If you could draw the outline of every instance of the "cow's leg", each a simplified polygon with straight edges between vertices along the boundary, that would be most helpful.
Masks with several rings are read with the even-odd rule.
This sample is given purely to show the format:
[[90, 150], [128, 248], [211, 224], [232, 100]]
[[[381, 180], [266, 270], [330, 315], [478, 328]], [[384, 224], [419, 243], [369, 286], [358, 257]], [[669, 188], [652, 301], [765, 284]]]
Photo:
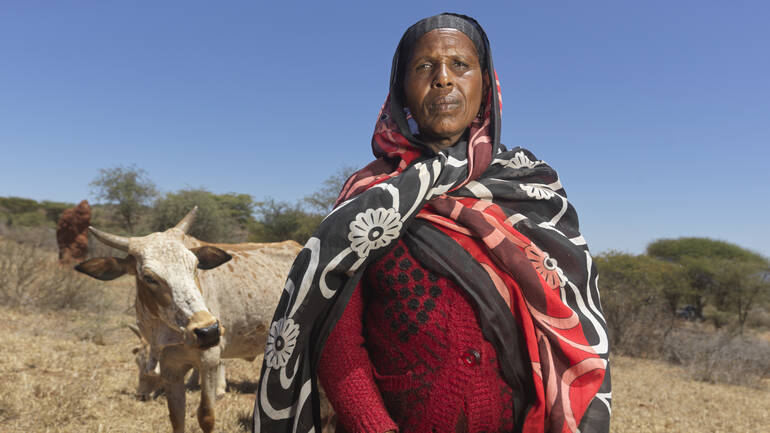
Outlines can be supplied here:
[[220, 361], [217, 367], [217, 379], [216, 396], [217, 400], [223, 397], [226, 393], [226, 372], [225, 368], [224, 361]]
[[169, 413], [169, 417], [172, 425], [173, 433], [184, 433], [185, 428], [186, 394], [185, 396], [184, 376], [191, 366], [164, 362], [162, 358], [161, 365], [161, 374], [165, 382], [164, 387], [166, 391], [167, 402]]
[[178, 382], [176, 383], [171, 383], [166, 385], [166, 394], [170, 420], [172, 425], [173, 433], [184, 433], [185, 413], [186, 398], [184, 382]]
[[187, 387], [194, 388], [195, 386], [199, 386], [200, 380], [199, 373], [197, 368], [193, 368], [192, 373], [188, 379], [187, 382]]
[[197, 415], [199, 424], [204, 433], [209, 433], [213, 431], [215, 420], [214, 406], [219, 378], [218, 371], [220, 363], [219, 354], [219, 349], [216, 347], [203, 352], [201, 357], [200, 372], [201, 397]]

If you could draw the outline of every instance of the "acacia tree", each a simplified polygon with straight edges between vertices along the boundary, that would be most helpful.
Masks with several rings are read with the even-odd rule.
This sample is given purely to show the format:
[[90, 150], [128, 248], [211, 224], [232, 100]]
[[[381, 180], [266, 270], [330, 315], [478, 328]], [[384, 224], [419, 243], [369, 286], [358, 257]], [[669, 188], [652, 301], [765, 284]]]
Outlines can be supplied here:
[[129, 233], [133, 234], [139, 213], [157, 196], [157, 190], [154, 183], [148, 177], [146, 171], [133, 165], [128, 166], [118, 166], [106, 169], [100, 169], [98, 175], [90, 184], [93, 189], [92, 193], [99, 199], [115, 205], [124, 227]]
[[647, 253], [651, 256], [680, 264], [684, 267], [687, 273], [691, 290], [690, 298], [696, 311], [696, 316], [702, 319], [702, 311], [707, 301], [716, 308], [718, 314], [713, 317], [715, 326], [721, 326], [723, 322], [719, 315], [735, 315], [741, 332], [749, 312], [756, 302], [765, 297], [770, 289], [767, 279], [769, 264], [768, 260], [759, 254], [730, 243], [706, 238], [685, 237], [677, 239], [665, 239], [656, 241], [648, 245]]
[[717, 262], [718, 268], [715, 278], [716, 282], [713, 292], [714, 303], [718, 311], [727, 313], [735, 316], [739, 333], [743, 333], [745, 323], [752, 308], [758, 303], [767, 299], [770, 291], [770, 272], [768, 268], [754, 263], [723, 259]]
[[319, 189], [310, 195], [306, 196], [303, 200], [306, 205], [310, 207], [312, 211], [325, 215], [331, 211], [335, 201], [346, 181], [356, 170], [353, 166], [342, 166], [337, 172], [333, 174], [324, 181]]

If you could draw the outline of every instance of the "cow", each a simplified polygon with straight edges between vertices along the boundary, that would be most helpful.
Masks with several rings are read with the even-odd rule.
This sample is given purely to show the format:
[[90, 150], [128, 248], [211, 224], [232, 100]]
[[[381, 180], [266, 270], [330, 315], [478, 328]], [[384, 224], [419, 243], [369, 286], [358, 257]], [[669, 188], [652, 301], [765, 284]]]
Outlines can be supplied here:
[[[138, 369], [138, 382], [135, 394], [138, 400], [145, 401], [156, 398], [163, 393], [163, 389], [158, 355], [152, 348], [137, 326], [133, 325], [127, 325], [130, 330], [140, 339], [139, 346], [132, 349]], [[223, 366], [218, 372], [219, 374], [216, 395], [217, 399], [225, 395], [226, 389], [225, 371]], [[199, 377], [197, 369], [193, 368], [193, 372], [187, 382], [187, 386], [199, 385]]]
[[224, 376], [223, 358], [241, 358], [253, 361], [264, 349], [268, 329], [291, 265], [302, 246], [293, 241], [270, 243], [219, 244], [203, 242], [187, 234], [197, 211], [196, 206], [174, 228], [140, 237], [123, 237], [88, 227], [92, 234], [103, 243], [127, 253], [127, 257], [107, 257], [93, 258], [77, 265], [75, 270], [106, 282], [126, 274], [134, 275], [136, 286], [136, 318], [139, 331], [149, 346], [149, 355], [159, 361], [173, 433], [184, 433], [185, 395], [184, 376], [194, 366], [200, 373], [201, 395], [197, 416], [200, 427], [206, 433], [212, 432], [215, 422], [214, 403], [217, 389]]
[[139, 328], [133, 325], [128, 325], [129, 329], [136, 334], [140, 341], [139, 346], [135, 347], [132, 351], [135, 356], [135, 361], [138, 368], [138, 382], [135, 395], [140, 400], [144, 401], [156, 398], [162, 393], [162, 384], [160, 372], [160, 365], [158, 359], [157, 354], [153, 352], [148, 342], [139, 329]]

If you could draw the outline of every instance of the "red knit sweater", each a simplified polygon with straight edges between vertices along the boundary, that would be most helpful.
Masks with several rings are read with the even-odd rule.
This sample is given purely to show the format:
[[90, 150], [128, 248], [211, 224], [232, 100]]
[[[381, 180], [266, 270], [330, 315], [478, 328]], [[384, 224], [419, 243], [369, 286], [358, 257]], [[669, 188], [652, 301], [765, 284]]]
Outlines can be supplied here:
[[321, 357], [318, 374], [326, 393], [338, 416], [338, 427], [349, 433], [382, 433], [393, 429], [403, 433], [486, 432], [508, 432], [513, 430], [512, 391], [501, 377], [494, 348], [482, 335], [473, 305], [467, 296], [452, 280], [434, 274], [422, 267], [409, 252], [402, 240], [379, 260], [369, 266], [338, 323], [328, 338]]

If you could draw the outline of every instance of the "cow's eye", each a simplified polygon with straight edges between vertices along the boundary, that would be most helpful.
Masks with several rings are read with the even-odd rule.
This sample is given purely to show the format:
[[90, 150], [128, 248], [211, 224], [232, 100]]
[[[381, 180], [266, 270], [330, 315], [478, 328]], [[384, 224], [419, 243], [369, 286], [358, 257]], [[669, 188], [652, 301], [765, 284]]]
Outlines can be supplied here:
[[155, 279], [148, 275], [144, 275], [144, 277], [143, 278], [146, 283], [152, 285], [157, 285], [158, 283]]

